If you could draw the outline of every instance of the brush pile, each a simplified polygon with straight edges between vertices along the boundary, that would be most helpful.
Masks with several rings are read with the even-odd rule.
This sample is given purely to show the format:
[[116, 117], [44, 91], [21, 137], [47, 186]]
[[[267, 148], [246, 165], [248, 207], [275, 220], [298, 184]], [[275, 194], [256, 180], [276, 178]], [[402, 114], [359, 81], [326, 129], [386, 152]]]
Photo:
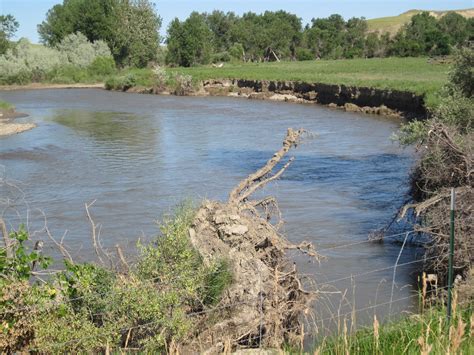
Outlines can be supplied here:
[[405, 206], [400, 214], [404, 217], [409, 209], [413, 209], [420, 222], [416, 229], [431, 236], [431, 241], [426, 254], [428, 266], [427, 270], [437, 274], [440, 282], [445, 283], [447, 279], [450, 229], [450, 203], [451, 187], [455, 188], [456, 197], [455, 206], [455, 246], [454, 271], [458, 278], [468, 279], [473, 262], [474, 241], [472, 237], [474, 233], [474, 191], [473, 187], [474, 177], [474, 132], [462, 134], [457, 130], [442, 123], [434, 121], [430, 125], [427, 136], [426, 141], [422, 143], [423, 155], [421, 161], [414, 174], [414, 196], [419, 202]]

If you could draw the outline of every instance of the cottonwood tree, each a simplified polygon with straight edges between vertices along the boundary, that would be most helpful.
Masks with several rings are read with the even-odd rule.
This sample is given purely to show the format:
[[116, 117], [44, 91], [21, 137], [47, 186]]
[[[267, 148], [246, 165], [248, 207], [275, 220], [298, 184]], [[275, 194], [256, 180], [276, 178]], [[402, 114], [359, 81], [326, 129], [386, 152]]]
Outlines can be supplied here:
[[19, 24], [14, 17], [10, 14], [6, 15], [0, 15], [0, 54], [4, 54], [10, 46], [10, 41], [18, 29], [19, 28]]
[[143, 67], [150, 61], [156, 59], [160, 41], [158, 30], [161, 26], [161, 18], [157, 15], [154, 4], [147, 0], [63, 0], [62, 4], [55, 5], [47, 12], [45, 21], [38, 25], [38, 31], [41, 41], [49, 46], [54, 47], [64, 39], [68, 34], [80, 32], [86, 36], [89, 41], [94, 42], [101, 39], [107, 43], [117, 63], [121, 65], [127, 65]]
[[187, 67], [199, 64], [205, 64], [209, 63], [212, 51], [211, 42], [213, 35], [205, 20], [205, 16], [194, 11], [184, 22], [180, 22], [176, 17], [171, 23], [168, 30], [167, 48], [168, 46], [167, 61], [168, 64], [175, 64]]

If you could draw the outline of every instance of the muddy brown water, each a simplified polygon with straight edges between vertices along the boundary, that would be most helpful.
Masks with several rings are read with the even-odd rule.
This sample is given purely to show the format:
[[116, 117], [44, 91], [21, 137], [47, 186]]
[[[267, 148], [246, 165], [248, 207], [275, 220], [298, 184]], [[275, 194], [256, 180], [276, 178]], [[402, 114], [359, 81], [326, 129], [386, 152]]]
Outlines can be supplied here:
[[[293, 243], [308, 239], [328, 258], [317, 264], [297, 255], [295, 259], [300, 271], [315, 278], [322, 293], [314, 311], [319, 319], [325, 319], [336, 313], [343, 314], [355, 309], [368, 308], [357, 313], [357, 324], [370, 323], [374, 313], [385, 319], [390, 311], [389, 301], [393, 300], [391, 311], [394, 316], [413, 309], [417, 299], [414, 295], [414, 264], [398, 267], [392, 296], [393, 267], [401, 245], [390, 243], [378, 244], [364, 243], [370, 231], [385, 226], [404, 200], [408, 187], [407, 179], [413, 160], [412, 151], [400, 149], [389, 137], [398, 129], [399, 122], [381, 117], [348, 113], [315, 105], [304, 105], [212, 97], [202, 98], [157, 96], [109, 92], [97, 89], [57, 90], [0, 92], [0, 98], [14, 104], [18, 111], [30, 114], [23, 122], [35, 122], [39, 127], [23, 134], [0, 138], [0, 161], [3, 177], [23, 189], [24, 200], [3, 183], [1, 187], [3, 215], [12, 228], [27, 222], [32, 231], [40, 228], [43, 222], [41, 212], [46, 215], [50, 230], [59, 237], [67, 230], [66, 240], [76, 258], [87, 261], [94, 258], [90, 240], [90, 229], [83, 204], [96, 200], [91, 210], [96, 222], [101, 224], [101, 237], [105, 246], [120, 244], [132, 254], [138, 237], [147, 241], [157, 234], [156, 222], [182, 200], [224, 199], [238, 181], [262, 165], [280, 146], [288, 127], [302, 127], [314, 133], [292, 154], [297, 158], [281, 179], [266, 188], [264, 192], [277, 196], [285, 220], [284, 233]], [[399, 263], [415, 261], [416, 249], [408, 246], [402, 252]], [[399, 233], [404, 227], [397, 225], [388, 234]], [[331, 281], [359, 274], [351, 280]], [[334, 320], [325, 320], [324, 326], [332, 327]]]

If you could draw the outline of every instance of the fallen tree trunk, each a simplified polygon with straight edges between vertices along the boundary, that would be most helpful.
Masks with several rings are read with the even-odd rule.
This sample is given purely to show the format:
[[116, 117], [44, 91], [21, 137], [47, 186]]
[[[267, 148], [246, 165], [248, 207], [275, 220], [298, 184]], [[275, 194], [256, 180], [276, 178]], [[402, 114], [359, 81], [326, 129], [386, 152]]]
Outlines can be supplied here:
[[[287, 249], [297, 249], [311, 256], [318, 258], [310, 243], [294, 245], [283, 238], [278, 232], [279, 222], [275, 224], [269, 223], [275, 215], [279, 220], [279, 210], [275, 199], [271, 197], [260, 200], [250, 200], [253, 193], [280, 176], [290, 164], [293, 158], [289, 159], [279, 170], [273, 171], [291, 148], [297, 146], [304, 131], [289, 129], [281, 149], [259, 170], [245, 179], [230, 193], [229, 200], [225, 203], [205, 201], [199, 209], [189, 233], [192, 244], [208, 264], [220, 260], [225, 260], [229, 263], [233, 278], [232, 285], [226, 290], [218, 307], [222, 314], [217, 316], [213, 312], [214, 322], [209, 322], [209, 318], [201, 320], [204, 328], [194, 342], [199, 344], [200, 349], [213, 353], [244, 347], [282, 348], [284, 344], [300, 344], [303, 331], [304, 316], [308, 313], [314, 294], [305, 290], [302, 285], [303, 281], [292, 262], [284, 255]], [[197, 344], [191, 344], [195, 350]]]

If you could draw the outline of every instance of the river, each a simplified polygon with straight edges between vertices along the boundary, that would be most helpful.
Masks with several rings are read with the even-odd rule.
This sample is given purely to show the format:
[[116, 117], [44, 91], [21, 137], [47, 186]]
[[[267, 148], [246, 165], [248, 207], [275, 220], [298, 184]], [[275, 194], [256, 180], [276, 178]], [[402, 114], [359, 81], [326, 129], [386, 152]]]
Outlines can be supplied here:
[[[409, 173], [413, 160], [413, 152], [401, 149], [389, 136], [399, 128], [399, 122], [388, 118], [344, 112], [316, 105], [291, 104], [218, 97], [176, 97], [118, 93], [95, 89], [71, 89], [67, 90], [31, 90], [0, 92], [0, 98], [14, 104], [18, 111], [30, 114], [22, 121], [38, 123], [38, 127], [22, 134], [0, 138], [0, 161], [3, 177], [22, 190], [23, 197], [2, 183], [2, 212], [10, 227], [16, 228], [20, 222], [27, 223], [31, 231], [40, 230], [45, 214], [51, 232], [59, 238], [67, 231], [66, 240], [76, 259], [89, 260], [94, 258], [90, 240], [90, 228], [83, 204], [96, 201], [90, 209], [95, 221], [101, 224], [101, 239], [107, 248], [119, 244], [132, 255], [137, 239], [149, 240], [158, 233], [156, 221], [183, 200], [224, 199], [237, 182], [262, 165], [280, 146], [288, 127], [304, 128], [313, 133], [293, 152], [296, 160], [280, 179], [263, 191], [278, 198], [285, 223], [283, 230], [288, 239], [294, 242], [309, 240], [327, 257], [318, 264], [295, 255], [300, 271], [314, 277], [322, 293], [314, 309], [320, 320], [340, 308], [340, 313], [367, 308], [356, 314], [360, 324], [369, 322], [374, 312], [381, 318], [412, 309], [416, 301], [413, 291], [415, 263], [397, 268], [393, 295], [392, 288], [393, 267], [400, 250], [400, 244], [388, 243], [375, 244], [365, 242], [370, 231], [387, 225], [407, 195]], [[406, 246], [398, 263], [413, 262], [417, 249]], [[403, 226], [396, 227], [387, 234], [399, 233]], [[362, 274], [354, 279], [336, 280]]]

